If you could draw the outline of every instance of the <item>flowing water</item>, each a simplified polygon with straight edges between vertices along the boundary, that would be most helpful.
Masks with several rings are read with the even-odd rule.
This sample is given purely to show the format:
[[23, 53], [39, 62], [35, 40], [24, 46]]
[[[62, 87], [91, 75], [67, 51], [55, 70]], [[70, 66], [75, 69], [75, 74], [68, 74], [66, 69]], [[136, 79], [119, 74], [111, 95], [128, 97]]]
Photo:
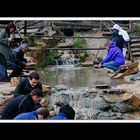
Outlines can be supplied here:
[[114, 112], [111, 114], [108, 112], [109, 104], [103, 99], [101, 91], [96, 88], [95, 89], [96, 85], [109, 84], [107, 85], [114, 86], [123, 82], [121, 80], [117, 81], [111, 80], [106, 71], [100, 70], [96, 70], [91, 67], [81, 67], [73, 65], [57, 65], [59, 66], [54, 66], [41, 71], [40, 72], [41, 80], [43, 84], [51, 85], [50, 86], [54, 89], [52, 94], [49, 97], [49, 101], [50, 105], [54, 107], [56, 112], [60, 109], [56, 108], [55, 103], [60, 102], [67, 102], [73, 107], [76, 112], [76, 114], [75, 119], [79, 120], [80, 119], [84, 120], [101, 119], [122, 119], [122, 113], [117, 112], [114, 118]]
[[123, 82], [124, 81], [118, 80], [120, 81], [115, 80], [111, 80], [106, 71], [96, 70], [91, 67], [83, 67], [72, 65], [59, 65], [48, 68], [47, 68], [41, 71], [39, 71], [42, 83], [45, 84], [47, 84], [53, 87], [56, 85], [66, 85], [71, 88], [86, 87], [94, 87], [98, 84], [108, 84], [112, 86], [114, 86]]

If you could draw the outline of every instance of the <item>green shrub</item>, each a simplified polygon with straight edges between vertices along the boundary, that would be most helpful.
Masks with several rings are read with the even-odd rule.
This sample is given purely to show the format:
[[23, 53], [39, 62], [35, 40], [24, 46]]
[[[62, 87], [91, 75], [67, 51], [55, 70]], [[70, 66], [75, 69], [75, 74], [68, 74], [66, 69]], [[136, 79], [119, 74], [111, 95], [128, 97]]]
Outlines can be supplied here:
[[57, 57], [57, 51], [49, 51], [46, 55], [44, 59], [43, 57], [42, 63], [41, 61], [40, 67], [45, 67], [49, 65], [55, 65], [55, 60]]
[[[73, 43], [74, 48], [86, 48], [86, 44], [85, 44], [84, 40], [83, 40], [80, 38], [74, 38]], [[74, 36], [79, 37], [80, 37], [80, 33], [74, 33]]]
[[88, 56], [89, 58], [89, 54], [86, 52], [84, 52], [80, 54], [80, 58], [83, 63], [85, 61]]

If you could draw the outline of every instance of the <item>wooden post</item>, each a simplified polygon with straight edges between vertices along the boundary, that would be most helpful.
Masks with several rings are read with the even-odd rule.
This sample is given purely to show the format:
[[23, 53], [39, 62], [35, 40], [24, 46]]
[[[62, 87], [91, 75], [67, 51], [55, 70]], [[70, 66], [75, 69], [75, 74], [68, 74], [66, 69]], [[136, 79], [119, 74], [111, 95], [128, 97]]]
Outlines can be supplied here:
[[129, 24], [129, 30], [133, 29], [132, 28], [132, 21], [130, 19]]
[[104, 30], [103, 29], [103, 21], [100, 21], [100, 31]]
[[24, 36], [26, 36], [27, 32], [27, 21], [24, 21]]
[[128, 46], [128, 60], [131, 60], [129, 61], [134, 62], [134, 59], [131, 51], [131, 47], [129, 42], [127, 42]]

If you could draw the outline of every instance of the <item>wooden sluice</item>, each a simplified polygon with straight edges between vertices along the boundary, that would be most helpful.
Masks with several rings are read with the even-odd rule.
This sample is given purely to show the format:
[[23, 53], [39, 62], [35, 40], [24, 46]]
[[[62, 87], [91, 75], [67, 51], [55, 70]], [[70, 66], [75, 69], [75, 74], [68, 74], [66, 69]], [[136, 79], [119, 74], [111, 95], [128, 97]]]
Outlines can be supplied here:
[[116, 79], [122, 79], [126, 76], [130, 76], [129, 75], [137, 73], [139, 71], [138, 66], [138, 62], [135, 62], [131, 63], [127, 63], [121, 66], [120, 65], [120, 70], [117, 74], [116, 72], [113, 76], [110, 77], [112, 78], [116, 78], [114, 79], [118, 78]]

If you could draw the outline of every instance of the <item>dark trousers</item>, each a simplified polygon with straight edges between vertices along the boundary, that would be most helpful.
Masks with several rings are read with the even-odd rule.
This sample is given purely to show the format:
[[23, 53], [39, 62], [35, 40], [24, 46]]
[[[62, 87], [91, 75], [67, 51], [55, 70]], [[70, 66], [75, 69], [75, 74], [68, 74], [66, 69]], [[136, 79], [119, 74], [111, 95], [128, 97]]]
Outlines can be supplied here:
[[18, 65], [14, 64], [10, 66], [10, 70], [11, 68], [13, 70], [11, 74], [9, 76], [10, 78], [15, 77], [19, 77], [21, 75], [22, 71], [25, 67], [24, 65]]

